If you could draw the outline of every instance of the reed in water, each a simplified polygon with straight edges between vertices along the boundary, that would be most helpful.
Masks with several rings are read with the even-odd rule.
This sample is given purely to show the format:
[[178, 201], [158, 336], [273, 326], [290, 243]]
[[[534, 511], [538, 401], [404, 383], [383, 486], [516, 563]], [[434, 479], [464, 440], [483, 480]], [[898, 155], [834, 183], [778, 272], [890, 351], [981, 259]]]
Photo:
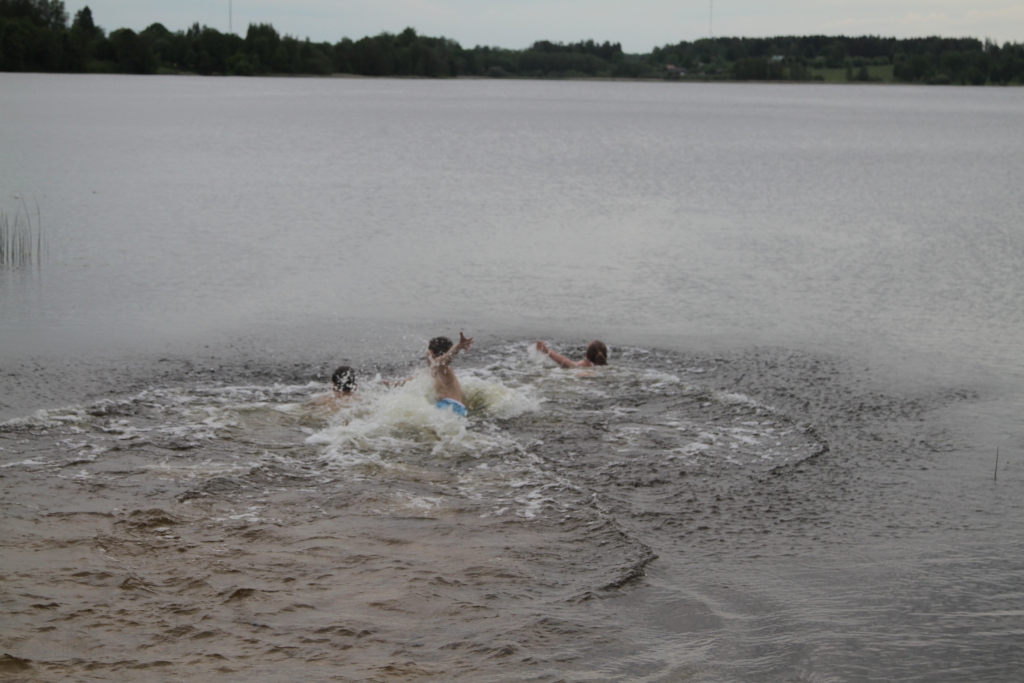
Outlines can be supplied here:
[[36, 217], [34, 225], [30, 211], [23, 203], [21, 208], [15, 211], [13, 217], [0, 209], [0, 267], [15, 268], [30, 268], [34, 265], [41, 269], [43, 246], [43, 233], [38, 205], [36, 209]]

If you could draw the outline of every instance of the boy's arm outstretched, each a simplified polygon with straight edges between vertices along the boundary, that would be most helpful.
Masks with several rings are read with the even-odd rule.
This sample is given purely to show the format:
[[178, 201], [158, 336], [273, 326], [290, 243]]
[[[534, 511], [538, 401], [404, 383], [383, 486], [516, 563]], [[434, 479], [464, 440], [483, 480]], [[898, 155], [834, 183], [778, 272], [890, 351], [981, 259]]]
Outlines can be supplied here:
[[457, 353], [462, 350], [468, 350], [473, 344], [473, 338], [466, 338], [461, 330], [460, 332], [460, 338], [458, 343], [441, 356], [435, 357], [428, 351], [427, 356], [431, 365], [438, 369], [444, 369], [449, 365]]

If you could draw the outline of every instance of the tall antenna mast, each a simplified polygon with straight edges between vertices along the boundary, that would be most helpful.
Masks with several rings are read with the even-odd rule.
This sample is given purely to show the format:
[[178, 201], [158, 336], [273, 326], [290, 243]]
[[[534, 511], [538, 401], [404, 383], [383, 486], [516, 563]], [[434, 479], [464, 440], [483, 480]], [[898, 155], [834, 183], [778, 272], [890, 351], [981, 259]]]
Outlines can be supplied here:
[[233, 33], [233, 26], [232, 5], [232, 0], [229, 0], [229, 33]]
[[709, 17], [709, 38], [713, 40], [713, 0], [710, 0]]

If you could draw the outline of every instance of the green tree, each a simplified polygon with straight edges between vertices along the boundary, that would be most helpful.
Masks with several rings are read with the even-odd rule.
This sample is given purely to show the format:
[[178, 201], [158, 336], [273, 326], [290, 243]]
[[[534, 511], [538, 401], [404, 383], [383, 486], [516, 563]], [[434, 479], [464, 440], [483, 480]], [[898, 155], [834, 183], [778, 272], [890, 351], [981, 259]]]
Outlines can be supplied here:
[[253, 70], [259, 72], [269, 69], [274, 60], [274, 56], [280, 44], [281, 40], [279, 35], [271, 24], [250, 24], [245, 39], [245, 49], [252, 56]]
[[72, 46], [66, 35], [67, 17], [63, 2], [59, 0], [0, 0], [0, 69], [11, 71], [67, 71], [75, 67], [71, 55]]
[[367, 37], [355, 42], [352, 51], [352, 62], [355, 73], [370, 76], [388, 76], [395, 73], [395, 61], [394, 46], [391, 34], [383, 33], [373, 38]]
[[77, 12], [68, 35], [70, 71], [84, 71], [94, 57], [96, 41], [103, 37], [102, 32], [93, 21], [91, 10], [87, 6]]
[[7, 71], [22, 71], [29, 67], [28, 58], [33, 32], [31, 25], [26, 21], [0, 19], [0, 70]]
[[157, 66], [157, 60], [146, 37], [141, 36], [130, 29], [118, 29], [110, 34], [109, 39], [114, 51], [118, 71], [123, 73], [146, 74], [155, 73]]
[[834, 41], [825, 51], [826, 66], [829, 68], [839, 68], [844, 66], [847, 56], [847, 49], [845, 43], [841, 41]]
[[766, 59], [757, 57], [747, 57], [738, 60], [733, 63], [733, 75], [738, 80], [767, 80], [768, 76], [768, 63]]
[[91, 9], [87, 6], [85, 6], [75, 14], [74, 20], [71, 29], [79, 31], [84, 35], [91, 38], [96, 36], [101, 32], [95, 24], [93, 18]]
[[64, 4], [61, 0], [0, 0], [0, 18], [25, 19], [38, 27], [59, 31], [67, 27], [68, 17]]

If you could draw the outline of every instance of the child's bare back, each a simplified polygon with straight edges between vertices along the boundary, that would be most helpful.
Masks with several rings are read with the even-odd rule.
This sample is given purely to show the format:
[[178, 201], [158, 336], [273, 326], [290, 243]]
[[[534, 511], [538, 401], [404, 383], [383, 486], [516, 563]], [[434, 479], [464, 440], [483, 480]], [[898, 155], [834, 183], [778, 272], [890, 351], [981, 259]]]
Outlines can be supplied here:
[[454, 344], [451, 340], [445, 337], [436, 337], [430, 341], [426, 356], [430, 373], [433, 379], [437, 396], [437, 404], [439, 408], [450, 408], [458, 414], [465, 416], [469, 412], [465, 409], [463, 390], [454, 370], [451, 366], [451, 361], [462, 350], [467, 350], [472, 346], [473, 338], [467, 338], [460, 330], [460, 338], [458, 344]]

